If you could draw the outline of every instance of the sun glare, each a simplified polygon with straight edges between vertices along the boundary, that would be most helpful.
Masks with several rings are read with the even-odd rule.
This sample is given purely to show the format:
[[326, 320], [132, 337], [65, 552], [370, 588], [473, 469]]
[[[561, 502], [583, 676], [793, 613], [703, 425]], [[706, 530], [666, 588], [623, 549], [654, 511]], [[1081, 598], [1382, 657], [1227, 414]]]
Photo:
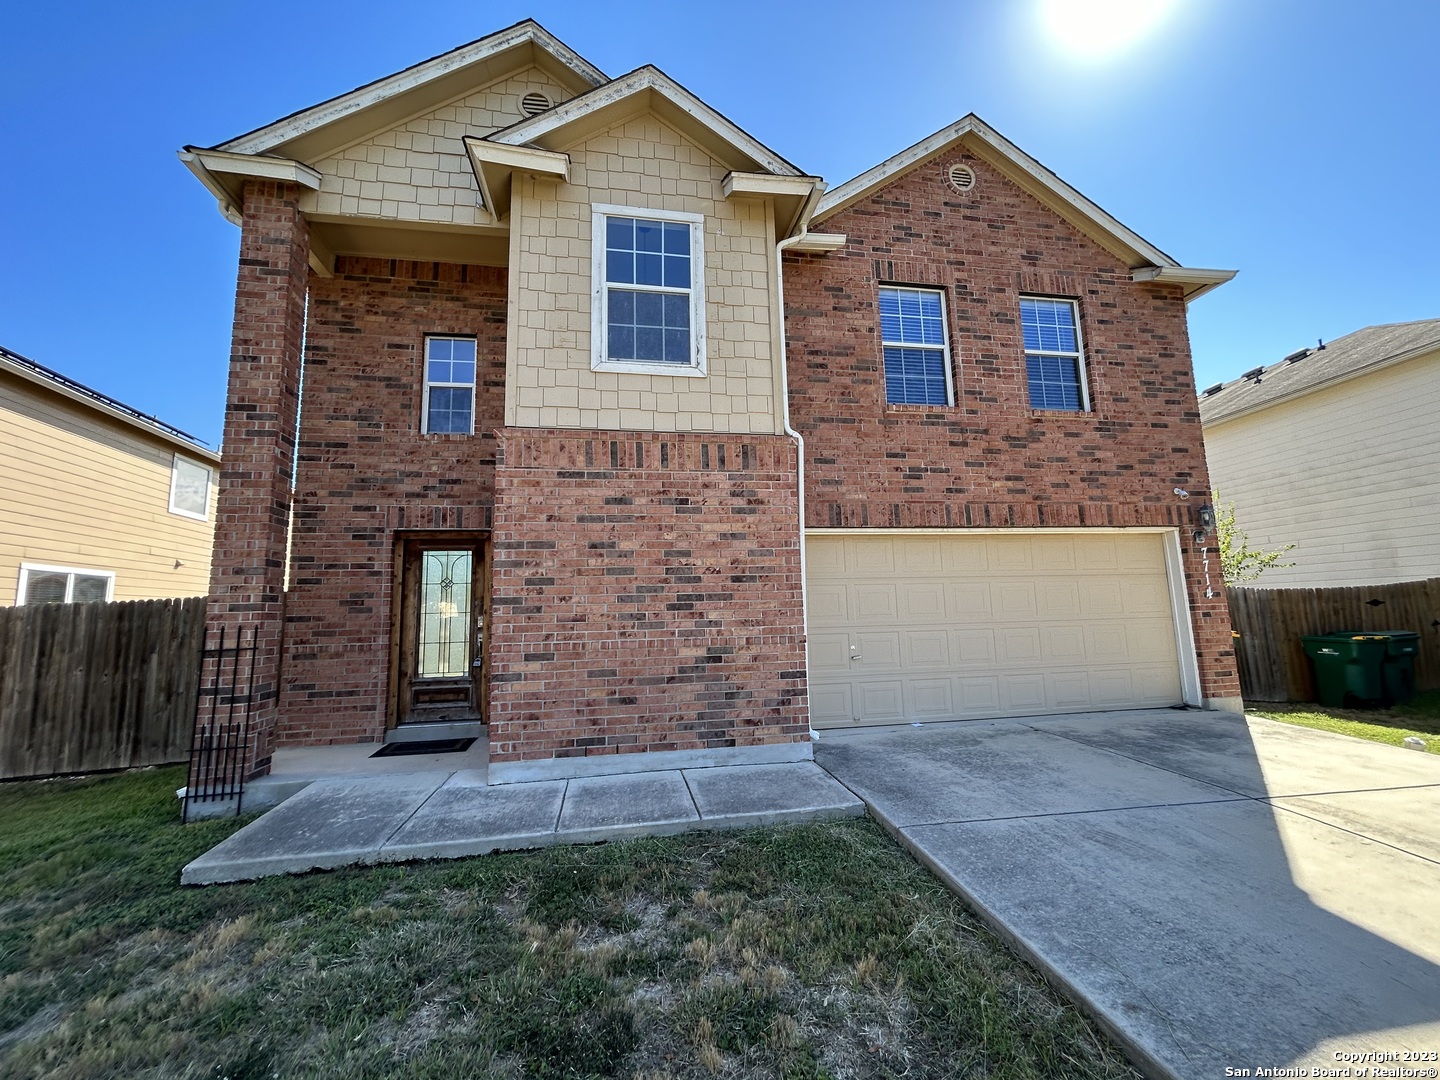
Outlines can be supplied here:
[[1060, 49], [1081, 57], [1101, 57], [1113, 55], [1136, 42], [1159, 23], [1172, 7], [1172, 0], [1040, 0], [1040, 19]]

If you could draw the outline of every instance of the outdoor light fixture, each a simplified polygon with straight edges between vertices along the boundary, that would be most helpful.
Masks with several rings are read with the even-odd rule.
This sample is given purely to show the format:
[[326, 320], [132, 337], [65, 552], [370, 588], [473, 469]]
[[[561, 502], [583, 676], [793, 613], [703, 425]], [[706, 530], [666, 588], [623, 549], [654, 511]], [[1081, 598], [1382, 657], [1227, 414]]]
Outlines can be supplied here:
[[1188, 499], [1190, 494], [1187, 490], [1180, 487], [1174, 487], [1174, 494], [1183, 500]]
[[1201, 524], [1207, 529], [1215, 528], [1216, 517], [1213, 507], [1207, 505], [1200, 508], [1199, 512]]

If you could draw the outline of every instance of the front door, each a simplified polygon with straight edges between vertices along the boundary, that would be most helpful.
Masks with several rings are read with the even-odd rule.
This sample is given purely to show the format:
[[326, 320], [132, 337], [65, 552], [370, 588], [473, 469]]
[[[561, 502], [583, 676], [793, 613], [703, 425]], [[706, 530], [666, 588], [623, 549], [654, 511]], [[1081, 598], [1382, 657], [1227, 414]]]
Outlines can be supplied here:
[[477, 539], [432, 538], [406, 540], [402, 547], [400, 574], [399, 678], [397, 682], [396, 720], [400, 723], [483, 719], [484, 688], [485, 579], [484, 568], [486, 545]]

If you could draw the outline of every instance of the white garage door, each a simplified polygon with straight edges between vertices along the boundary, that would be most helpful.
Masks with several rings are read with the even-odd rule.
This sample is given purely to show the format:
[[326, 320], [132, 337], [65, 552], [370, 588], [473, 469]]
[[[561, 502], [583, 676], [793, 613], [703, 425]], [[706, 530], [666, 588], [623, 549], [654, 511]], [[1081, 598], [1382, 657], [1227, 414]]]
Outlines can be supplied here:
[[1017, 534], [827, 536], [813, 534], [807, 538], [811, 715], [815, 727], [981, 718], [1179, 704], [1183, 696], [1161, 534]]

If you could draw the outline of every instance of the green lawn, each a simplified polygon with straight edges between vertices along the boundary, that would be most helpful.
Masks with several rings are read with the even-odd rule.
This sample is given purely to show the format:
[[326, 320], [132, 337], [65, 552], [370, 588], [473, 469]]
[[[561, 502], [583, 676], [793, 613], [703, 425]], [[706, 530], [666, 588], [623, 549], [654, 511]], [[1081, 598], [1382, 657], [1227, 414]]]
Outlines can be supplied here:
[[1410, 702], [1387, 709], [1368, 710], [1335, 709], [1309, 703], [1301, 704], [1258, 703], [1247, 707], [1247, 712], [1272, 719], [1399, 746], [1408, 735], [1425, 739], [1427, 752], [1440, 753], [1440, 691], [1426, 691], [1418, 694]]
[[1115, 1047], [869, 821], [647, 840], [191, 889], [177, 885], [179, 867], [235, 829], [235, 821], [181, 826], [173, 794], [183, 775], [170, 768], [99, 779], [0, 784], [0, 1074], [6, 1077], [589, 1077], [1138, 1077]]

